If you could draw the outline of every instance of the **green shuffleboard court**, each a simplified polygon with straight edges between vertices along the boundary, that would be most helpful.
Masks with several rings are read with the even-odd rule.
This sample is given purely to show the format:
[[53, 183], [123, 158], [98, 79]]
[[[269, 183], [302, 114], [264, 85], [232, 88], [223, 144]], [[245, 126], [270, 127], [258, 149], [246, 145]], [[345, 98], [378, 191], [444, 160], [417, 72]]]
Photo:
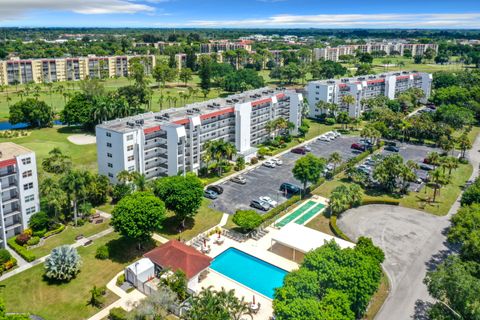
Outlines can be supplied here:
[[294, 222], [297, 224], [298, 224], [302, 225], [311, 218], [317, 214], [326, 207], [325, 206], [325, 205], [321, 203], [318, 203], [317, 205], [310, 210], [305, 213]]
[[308, 202], [287, 216], [282, 220], [275, 225], [280, 228], [286, 225], [292, 221], [296, 219], [316, 204], [316, 202], [312, 201], [308, 201]]

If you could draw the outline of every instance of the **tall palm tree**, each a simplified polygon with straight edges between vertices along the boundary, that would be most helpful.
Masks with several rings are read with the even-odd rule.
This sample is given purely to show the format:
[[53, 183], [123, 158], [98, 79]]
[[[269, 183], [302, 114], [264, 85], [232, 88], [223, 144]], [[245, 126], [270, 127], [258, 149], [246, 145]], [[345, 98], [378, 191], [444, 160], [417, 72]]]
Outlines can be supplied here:
[[138, 172], [134, 172], [132, 175], [132, 180], [136, 188], [136, 190], [141, 191], [146, 191], [147, 189], [147, 180], [145, 175]]
[[333, 166], [333, 171], [335, 174], [336, 166], [342, 163], [342, 158], [340, 154], [341, 153], [335, 152], [333, 153], [332, 153], [328, 159], [329, 160], [327, 161], [332, 163], [334, 167]]
[[427, 162], [433, 166], [435, 170], [438, 165], [439, 165], [440, 161], [440, 155], [436, 152], [430, 152], [427, 156]]
[[441, 170], [437, 169], [430, 173], [430, 176], [432, 180], [433, 192], [433, 202], [437, 201], [436, 200], [437, 190], [439, 194], [439, 192], [442, 186], [447, 184], [448, 180], [444, 173]]
[[119, 172], [116, 177], [117, 177], [117, 180], [121, 183], [126, 183], [132, 181], [132, 175], [129, 171], [125, 170], [123, 170]]
[[350, 95], [343, 95], [341, 99], [342, 103], [346, 105], [349, 111], [350, 107], [350, 106], [354, 104], [356, 100], [354, 96]]
[[459, 145], [461, 151], [461, 157], [464, 158], [465, 158], [466, 154], [466, 150], [472, 148], [472, 144], [466, 133], [464, 133], [459, 137], [457, 141]]
[[442, 165], [445, 169], [448, 169], [448, 176], [451, 177], [451, 172], [459, 167], [459, 162], [457, 158], [452, 156], [448, 156], [444, 161]]
[[61, 178], [60, 183], [61, 187], [66, 191], [69, 198], [73, 206], [75, 227], [77, 226], [78, 214], [78, 201], [85, 200], [86, 192], [87, 187], [90, 182], [90, 171], [70, 170]]

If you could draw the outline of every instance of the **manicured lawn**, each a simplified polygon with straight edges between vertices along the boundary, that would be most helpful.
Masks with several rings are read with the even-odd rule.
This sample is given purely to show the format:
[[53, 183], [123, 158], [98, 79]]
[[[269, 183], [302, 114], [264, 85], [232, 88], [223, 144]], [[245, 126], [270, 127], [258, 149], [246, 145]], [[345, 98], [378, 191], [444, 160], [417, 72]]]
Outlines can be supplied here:
[[[460, 193], [465, 183], [470, 177], [473, 169], [470, 164], [461, 164], [458, 169], [452, 172], [451, 182], [440, 190], [440, 194], [437, 197], [435, 203], [427, 203], [426, 201], [433, 198], [432, 195], [433, 190], [429, 188], [424, 188], [417, 193], [415, 192], [411, 192], [407, 195], [402, 197], [387, 194], [374, 190], [367, 190], [364, 197], [364, 200], [398, 200], [401, 206], [422, 210], [437, 215], [446, 215]], [[350, 183], [342, 173], [333, 180], [326, 182], [313, 191], [314, 194], [318, 194], [325, 197], [329, 197], [333, 189], [340, 185]]]
[[[31, 268], [0, 283], [5, 286], [2, 292], [8, 312], [29, 312], [40, 316], [47, 320], [72, 320], [87, 319], [100, 310], [88, 305], [89, 293], [93, 286], [104, 286], [119, 272], [127, 265], [140, 257], [144, 253], [135, 249], [137, 243], [131, 243], [122, 238], [118, 234], [114, 233], [98, 239], [88, 247], [80, 247], [78, 251], [83, 261], [81, 271], [76, 278], [68, 283], [50, 284], [43, 278], [44, 270], [43, 264]], [[110, 247], [111, 259], [105, 260], [99, 260], [94, 257], [97, 248], [105, 244]], [[119, 298], [110, 291], [104, 305], [108, 305]]]
[[87, 237], [107, 229], [109, 228], [109, 218], [102, 223], [100, 224], [86, 223], [85, 225], [78, 227], [71, 226], [67, 226], [65, 230], [59, 234], [53, 236], [46, 239], [44, 244], [42, 246], [35, 248], [29, 250], [35, 254], [37, 258], [50, 254], [51, 250], [56, 247], [65, 244], [71, 244], [75, 243], [75, 236], [82, 234]]
[[40, 173], [42, 171], [41, 166], [42, 160], [47, 156], [49, 151], [56, 147], [60, 148], [64, 154], [69, 155], [72, 159], [72, 163], [78, 168], [83, 168], [95, 172], [97, 171], [96, 144], [82, 145], [76, 145], [67, 140], [68, 136], [74, 134], [83, 133], [83, 131], [76, 127], [70, 127], [54, 126], [56, 127], [32, 130], [29, 136], [18, 138], [0, 138], [0, 142], [5, 142], [10, 141], [23, 146], [32, 150], [36, 153], [37, 163], [37, 167]]
[[96, 208], [97, 209], [104, 212], [109, 213], [110, 213], [110, 215], [113, 210], [115, 206], [111, 202], [107, 202], [107, 203]]
[[164, 228], [158, 233], [163, 236], [170, 239], [177, 239], [188, 240], [209, 229], [219, 223], [223, 214], [219, 211], [208, 207], [212, 201], [204, 198], [202, 205], [194, 218], [186, 221], [186, 229], [179, 233], [177, 228], [181, 225], [174, 217], [173, 213], [169, 213], [167, 218], [164, 223]]
[[326, 215], [326, 211], [324, 211], [323, 214], [318, 215], [304, 226], [324, 233], [334, 236], [335, 236], [331, 230], [329, 226], [329, 218], [324, 215]]

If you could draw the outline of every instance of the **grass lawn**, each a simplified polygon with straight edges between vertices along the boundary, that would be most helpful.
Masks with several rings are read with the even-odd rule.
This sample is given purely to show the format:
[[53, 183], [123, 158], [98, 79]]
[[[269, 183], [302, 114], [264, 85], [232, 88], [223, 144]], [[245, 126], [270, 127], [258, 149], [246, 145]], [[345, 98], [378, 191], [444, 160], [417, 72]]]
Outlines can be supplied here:
[[334, 236], [335, 236], [331, 230], [329, 224], [329, 219], [326, 215], [326, 209], [323, 213], [318, 215], [304, 226], [324, 233]]
[[371, 298], [369, 307], [366, 313], [363, 318], [367, 320], [373, 320], [385, 301], [388, 296], [390, 289], [388, 278], [385, 273], [382, 273], [382, 277], [381, 280], [380, 285], [376, 293]]
[[109, 213], [111, 214], [115, 206], [115, 205], [108, 201], [107, 203], [95, 208], [97, 209], [104, 212]]
[[59, 234], [53, 236], [46, 239], [43, 245], [39, 247], [28, 250], [32, 252], [39, 258], [51, 253], [51, 250], [56, 247], [65, 244], [74, 244], [76, 235], [84, 234], [85, 238], [109, 228], [109, 220], [105, 220], [103, 223], [99, 224], [87, 223], [82, 226], [76, 228], [73, 226], [67, 226], [65, 230]]
[[[425, 211], [437, 215], [446, 215], [460, 193], [465, 183], [471, 176], [473, 169], [470, 164], [461, 164], [458, 169], [452, 172], [451, 182], [440, 190], [440, 194], [437, 195], [435, 203], [428, 203], [425, 201], [432, 197], [433, 190], [429, 188], [424, 188], [417, 193], [415, 192], [411, 192], [407, 195], [402, 197], [387, 194], [373, 190], [367, 190], [365, 193], [364, 199], [373, 200], [398, 200], [402, 206]], [[329, 198], [332, 190], [336, 188], [337, 186], [350, 183], [342, 173], [334, 179], [326, 182], [312, 192], [316, 194]]]
[[[44, 270], [43, 264], [31, 268], [0, 283], [4, 287], [2, 292], [8, 312], [29, 312], [40, 316], [47, 320], [55, 320], [59, 319], [70, 320], [87, 319], [100, 310], [88, 305], [89, 293], [93, 286], [104, 286], [119, 272], [127, 265], [140, 257], [144, 253], [135, 249], [137, 243], [129, 243], [115, 232], [95, 241], [91, 246], [78, 248], [78, 251], [83, 261], [81, 271], [76, 278], [68, 283], [50, 284], [43, 278]], [[97, 248], [102, 245], [107, 245], [110, 249], [112, 259], [104, 260], [99, 260], [94, 257]], [[109, 291], [104, 305], [108, 305], [119, 298]]]
[[76, 145], [68, 141], [67, 137], [73, 134], [82, 133], [84, 132], [77, 127], [66, 127], [56, 126], [52, 128], [35, 129], [31, 131], [29, 136], [17, 138], [0, 138], [0, 142], [5, 142], [9, 141], [23, 146], [32, 150], [36, 153], [38, 171], [42, 173], [42, 168], [41, 164], [43, 159], [47, 156], [49, 151], [56, 147], [60, 148], [64, 154], [69, 155], [72, 159], [72, 163], [78, 168], [83, 168], [95, 172], [97, 171], [96, 144], [84, 145]]
[[164, 228], [158, 234], [170, 239], [177, 239], [188, 240], [209, 229], [219, 223], [223, 214], [215, 209], [209, 208], [211, 201], [207, 199], [204, 199], [198, 212], [193, 219], [188, 219], [186, 222], [186, 229], [179, 233], [177, 230], [180, 224], [175, 218], [173, 213], [169, 212], [167, 218], [164, 223]]

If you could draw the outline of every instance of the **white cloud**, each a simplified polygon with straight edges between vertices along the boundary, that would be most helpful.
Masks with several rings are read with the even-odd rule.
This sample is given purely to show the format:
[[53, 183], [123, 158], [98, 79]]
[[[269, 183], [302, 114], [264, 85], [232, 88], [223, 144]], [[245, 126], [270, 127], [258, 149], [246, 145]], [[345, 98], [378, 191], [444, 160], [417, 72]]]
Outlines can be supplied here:
[[[151, 12], [155, 11], [155, 7], [140, 3], [136, 3], [130, 0], [103, 0], [99, 1], [95, 0], [0, 0], [0, 21], [13, 20], [20, 18], [31, 12], [41, 10], [68, 11], [83, 14], [116, 14], [120, 13], [127, 14], [131, 14], [141, 12]], [[156, 1], [160, 0], [152, 0]]]
[[301, 27], [334, 28], [347, 28], [351, 27], [366, 28], [440, 28], [444, 27], [455, 28], [480, 28], [480, 13], [439, 14], [387, 14], [350, 14], [330, 15], [326, 14], [314, 15], [277, 15], [269, 17], [256, 19], [230, 20], [192, 20], [182, 25], [186, 26], [213, 27]]

